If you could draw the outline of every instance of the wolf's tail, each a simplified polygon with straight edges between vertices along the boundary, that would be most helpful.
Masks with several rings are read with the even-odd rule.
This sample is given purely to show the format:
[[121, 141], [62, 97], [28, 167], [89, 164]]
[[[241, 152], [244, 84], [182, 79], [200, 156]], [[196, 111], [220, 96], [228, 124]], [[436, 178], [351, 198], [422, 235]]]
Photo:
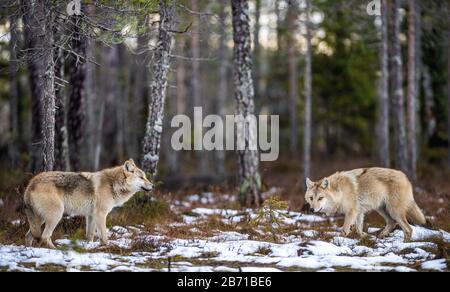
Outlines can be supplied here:
[[410, 208], [409, 209], [407, 215], [409, 220], [412, 224], [419, 225], [426, 225], [427, 223], [427, 221], [423, 213], [415, 202], [414, 202]]

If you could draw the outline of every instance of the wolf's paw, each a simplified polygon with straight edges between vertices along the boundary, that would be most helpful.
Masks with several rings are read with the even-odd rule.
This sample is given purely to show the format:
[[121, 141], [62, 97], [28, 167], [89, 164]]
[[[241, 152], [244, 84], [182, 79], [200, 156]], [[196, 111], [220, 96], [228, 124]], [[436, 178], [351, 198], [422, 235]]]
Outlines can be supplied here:
[[358, 236], [362, 238], [366, 238], [369, 237], [369, 234], [365, 232], [360, 232], [359, 231]]
[[342, 230], [341, 232], [341, 236], [345, 237], [349, 237], [351, 234], [352, 233], [351, 230]]
[[389, 237], [390, 233], [388, 230], [384, 230], [380, 232], [377, 237], [380, 239], [384, 239], [388, 237]]

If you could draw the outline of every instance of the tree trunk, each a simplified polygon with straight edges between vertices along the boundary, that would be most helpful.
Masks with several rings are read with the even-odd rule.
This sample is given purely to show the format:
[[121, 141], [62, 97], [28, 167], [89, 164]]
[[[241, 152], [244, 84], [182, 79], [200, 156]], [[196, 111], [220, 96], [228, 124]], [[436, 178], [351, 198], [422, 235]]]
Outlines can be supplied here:
[[380, 83], [378, 121], [378, 157], [382, 166], [388, 168], [390, 167], [390, 144], [389, 125], [390, 121], [389, 108], [389, 50], [388, 19], [388, 7], [387, 0], [382, 0], [381, 9], [381, 18], [382, 22], [381, 27], [381, 37], [382, 35], [380, 50], [381, 78]]
[[128, 112], [129, 104], [130, 89], [129, 84], [130, 84], [129, 79], [128, 68], [130, 68], [128, 60], [128, 56], [126, 51], [126, 47], [123, 43], [118, 46], [118, 57], [119, 61], [118, 68], [118, 78], [119, 87], [117, 99], [118, 104], [116, 114], [117, 112], [117, 123], [118, 127], [116, 137], [116, 144], [118, 148], [117, 157], [120, 161], [124, 161], [129, 158], [126, 147], [126, 138], [128, 135], [129, 125], [128, 121], [129, 121], [127, 113]]
[[277, 41], [277, 45], [278, 51], [282, 52], [283, 50], [282, 37], [283, 25], [283, 21], [281, 15], [281, 10], [279, 4], [283, 1], [277, 1], [274, 1], [274, 6], [275, 4], [274, 10], [275, 8], [276, 22]]
[[[97, 94], [98, 83], [97, 80], [97, 71], [98, 67], [91, 61], [87, 62], [86, 79], [86, 93], [87, 113], [88, 149], [88, 157], [89, 169], [92, 171], [98, 170], [98, 162], [96, 153], [97, 145], [101, 148], [102, 127], [103, 121], [101, 114], [104, 102], [104, 96]], [[93, 40], [88, 40], [87, 45], [87, 49], [86, 51], [88, 60], [92, 60], [95, 59], [97, 48], [96, 44]]]
[[450, 167], [450, 0], [448, 0], [447, 9], [448, 23], [449, 21], [447, 28], [448, 28], [447, 35], [447, 49], [448, 57], [447, 55], [448, 61], [448, 67], [447, 86], [448, 106], [448, 127], [449, 151], [448, 155], [449, 155], [448, 159], [449, 165]]
[[434, 111], [435, 105], [433, 88], [432, 87], [432, 78], [428, 68], [425, 64], [422, 71], [423, 77], [424, 98], [425, 114], [426, 134], [427, 142], [435, 135], [437, 123], [436, 118]]
[[[64, 75], [64, 54], [63, 49], [59, 48], [55, 50], [55, 96], [56, 98], [55, 103], [56, 107], [55, 122], [55, 170], [64, 171], [70, 171], [70, 161], [67, 159], [68, 155], [68, 147], [67, 126], [66, 121], [65, 110]], [[59, 38], [61, 36], [61, 32], [55, 31], [55, 38]]]
[[[31, 1], [23, 1], [22, 5], [24, 16], [25, 33], [27, 41], [29, 69], [30, 73], [30, 81], [32, 89], [32, 114], [33, 116], [32, 123], [39, 121], [41, 133], [39, 142], [35, 140], [39, 137], [36, 132], [37, 126], [33, 130], [33, 139], [32, 143], [42, 143], [42, 148], [43, 164], [43, 170], [50, 171], [54, 168], [55, 117], [55, 96], [54, 79], [55, 75], [54, 68], [54, 45], [53, 26], [54, 16], [51, 9], [52, 3], [48, 0], [41, 0], [29, 3], [26, 3]], [[40, 170], [39, 166], [40, 155], [30, 152], [36, 155], [31, 157], [33, 170]], [[41, 151], [34, 148], [30, 151]]]
[[393, 107], [393, 111], [394, 117], [393, 121], [395, 141], [395, 148], [397, 168], [408, 174], [409, 174], [408, 149], [405, 125], [405, 112], [404, 105], [405, 105], [403, 85], [403, 64], [402, 60], [400, 39], [401, 27], [399, 12], [400, 4], [400, 0], [390, 0], [391, 12], [391, 25], [392, 27], [391, 32], [392, 54], [391, 58], [392, 74]]
[[410, 178], [414, 180], [416, 179], [417, 165], [417, 148], [416, 133], [417, 135], [416, 126], [416, 111], [417, 89], [416, 83], [417, 81], [416, 73], [417, 65], [416, 51], [417, 47], [416, 40], [417, 35], [416, 30], [416, 0], [408, 0], [409, 7], [408, 30], [408, 78], [407, 109], [408, 127], [408, 131], [409, 169]]
[[[191, 86], [192, 90], [193, 102], [194, 107], [203, 107], [203, 111], [205, 111], [205, 104], [202, 98], [201, 84], [200, 61], [200, 29], [199, 18], [196, 14], [193, 18], [191, 41], [192, 61], [192, 69]], [[204, 151], [200, 151], [196, 150], [196, 160], [198, 161], [199, 171], [200, 174], [206, 174], [208, 170], [208, 156]], [[193, 11], [198, 12], [199, 10], [199, 0], [190, 0], [190, 6]], [[194, 128], [194, 136], [200, 135], [200, 129]], [[196, 145], [195, 149], [199, 149], [202, 148], [201, 145]], [[202, 141], [202, 139], [194, 139], [194, 141]]]
[[40, 84], [43, 89], [43, 119], [42, 130], [43, 144], [44, 166], [44, 171], [52, 171], [54, 168], [54, 153], [55, 131], [55, 94], [54, 79], [55, 75], [54, 68], [54, 47], [53, 24], [54, 15], [51, 9], [52, 4], [50, 0], [36, 1], [37, 9], [42, 9], [44, 17], [41, 21], [42, 22], [38, 36], [40, 40], [39, 43], [42, 44], [42, 59], [44, 71]]
[[34, 173], [42, 171], [43, 167], [42, 142], [42, 132], [41, 127], [42, 121], [42, 104], [43, 88], [39, 85], [39, 80], [43, 73], [43, 67], [42, 60], [39, 56], [37, 32], [38, 24], [38, 18], [44, 18], [39, 13], [43, 12], [37, 9], [36, 10], [36, 5], [27, 0], [22, 0], [21, 5], [23, 16], [24, 29], [25, 45], [27, 49], [26, 53], [26, 57], [28, 68], [29, 81], [31, 93], [30, 104], [31, 102], [31, 137], [29, 147], [30, 159], [28, 169]]
[[111, 165], [121, 163], [117, 160], [118, 156], [118, 147], [116, 138], [118, 129], [117, 110], [119, 99], [119, 85], [118, 87], [119, 80], [118, 45], [114, 45], [110, 47], [103, 46], [103, 55], [104, 59], [102, 71], [102, 80], [104, 100], [103, 116], [102, 128], [103, 134], [102, 148], [108, 149], [107, 155], [100, 155], [99, 158], [104, 158], [107, 165]]
[[261, 92], [260, 93], [261, 84], [260, 80], [261, 76], [261, 48], [259, 36], [261, 26], [260, 22], [261, 10], [261, 0], [255, 0], [255, 19], [254, 36], [253, 40], [254, 48], [254, 60], [255, 58], [254, 67], [254, 76], [255, 96], [256, 105], [260, 102]]
[[83, 21], [82, 16], [75, 16], [70, 17], [73, 32], [71, 41], [71, 45], [73, 52], [71, 56], [71, 60], [69, 69], [71, 89], [70, 93], [68, 115], [68, 123], [69, 150], [71, 169], [74, 171], [80, 171], [80, 155], [84, 133], [85, 111], [84, 113], [85, 93], [86, 61], [86, 39], [82, 31]]
[[[137, 39], [137, 53], [134, 64], [134, 73], [135, 77], [134, 86], [134, 92], [132, 98], [132, 106], [130, 108], [130, 116], [135, 120], [137, 119], [139, 123], [144, 123], [145, 119], [145, 110], [143, 105], [146, 104], [145, 100], [146, 100], [148, 81], [148, 67], [147, 69], [149, 58], [149, 34], [150, 32], [149, 17], [147, 17], [141, 21], [140, 27], [145, 26], [144, 34], [139, 35]], [[130, 135], [129, 140], [131, 156], [137, 159], [140, 155], [140, 144], [144, 135], [144, 130], [140, 127], [133, 127], [129, 129]]]
[[296, 0], [289, 0], [288, 21], [288, 58], [289, 92], [289, 103], [290, 125], [290, 149], [292, 155], [296, 156], [298, 152], [298, 122], [297, 118], [298, 94], [298, 80], [299, 76], [298, 72], [297, 51], [297, 46], [296, 37], [298, 25], [297, 26], [298, 19], [297, 6], [298, 4]]
[[312, 46], [311, 41], [312, 37], [311, 26], [310, 14], [311, 10], [311, 0], [306, 0], [306, 39], [307, 47], [305, 59], [306, 61], [305, 67], [304, 88], [305, 101], [304, 110], [304, 146], [303, 161], [304, 177], [305, 179], [310, 176], [311, 168], [311, 148], [312, 114]]
[[422, 61], [422, 9], [420, 1], [416, 1], [416, 91], [417, 89], [416, 96], [416, 140], [417, 146], [416, 157], [416, 161], [420, 161], [421, 151], [421, 146], [420, 148], [422, 133], [423, 133], [421, 121], [420, 117], [421, 111], [421, 86], [423, 62]]
[[[252, 75], [252, 64], [251, 47], [250, 26], [248, 0], [232, 0], [233, 29], [234, 49], [234, 70], [235, 96], [237, 105], [236, 114], [245, 117], [253, 115], [255, 110], [254, 99], [254, 91]], [[239, 167], [239, 175], [238, 179], [240, 187], [240, 198], [241, 204], [248, 206], [258, 206], [262, 203], [261, 190], [261, 178], [259, 172], [259, 152], [248, 148], [250, 137], [255, 137], [256, 133], [253, 133], [256, 129], [249, 128], [250, 133], [245, 135], [246, 149], [237, 151]]]
[[153, 75], [153, 79], [150, 88], [150, 95], [151, 101], [149, 107], [149, 113], [143, 147], [144, 156], [142, 164], [143, 170], [151, 174], [152, 177], [156, 176], [160, 153], [160, 147], [164, 115], [164, 107], [168, 82], [168, 77], [171, 59], [171, 53], [174, 39], [171, 31], [174, 26], [174, 22], [176, 1], [168, 1], [162, 0], [159, 5], [160, 21], [159, 26], [158, 39], [154, 54], [154, 63], [152, 67]]
[[[219, 50], [218, 54], [219, 64], [219, 89], [217, 95], [217, 102], [216, 111], [220, 116], [224, 118], [226, 114], [226, 100], [228, 96], [228, 63], [226, 41], [226, 18], [227, 20], [226, 6], [228, 2], [227, 0], [221, 0], [221, 8], [219, 16], [219, 36], [220, 34], [219, 43]], [[226, 171], [225, 167], [226, 151], [216, 151], [216, 167], [217, 173], [221, 176], [225, 175]]]
[[11, 169], [16, 169], [19, 165], [19, 95], [18, 72], [19, 68], [18, 63], [18, 51], [19, 47], [17, 25], [18, 19], [16, 15], [12, 14], [10, 17], [10, 39], [9, 43], [10, 51], [9, 74], [10, 92], [10, 135], [11, 133], [9, 148], [9, 157]]

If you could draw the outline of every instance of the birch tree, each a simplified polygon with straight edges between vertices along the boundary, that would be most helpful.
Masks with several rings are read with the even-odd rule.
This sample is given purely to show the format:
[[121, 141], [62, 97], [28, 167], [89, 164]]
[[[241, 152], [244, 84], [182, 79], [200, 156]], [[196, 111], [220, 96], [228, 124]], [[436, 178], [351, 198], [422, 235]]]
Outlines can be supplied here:
[[143, 144], [143, 149], [144, 155], [142, 163], [143, 170], [149, 173], [154, 177], [157, 173], [157, 168], [159, 160], [161, 139], [163, 129], [164, 107], [166, 95], [171, 58], [171, 53], [173, 45], [173, 32], [176, 2], [177, 1], [160, 0], [159, 9], [160, 18], [159, 23], [157, 44], [154, 53], [154, 62], [152, 66], [153, 75], [153, 79], [150, 86], [150, 95], [151, 101], [149, 105], [149, 114], [146, 126], [146, 132]]
[[290, 126], [290, 146], [292, 155], [296, 155], [298, 148], [298, 129], [297, 125], [298, 123], [297, 119], [298, 93], [298, 75], [297, 48], [296, 37], [298, 25], [298, 12], [298, 4], [296, 0], [289, 0], [289, 8], [287, 17], [288, 25], [288, 49], [288, 64], [289, 86], [289, 104]]
[[[235, 96], [237, 105], [236, 114], [245, 117], [253, 115], [255, 110], [254, 97], [254, 89], [252, 75], [252, 67], [251, 44], [250, 29], [249, 8], [247, 0], [232, 0], [232, 15], [233, 29], [234, 51], [234, 74]], [[248, 206], [259, 206], [262, 202], [261, 193], [261, 178], [259, 172], [259, 151], [250, 150], [247, 146], [246, 149], [237, 151], [239, 169], [238, 178], [240, 189], [240, 198], [241, 204]], [[249, 133], [249, 135], [245, 135], [246, 145], [249, 145], [249, 137], [257, 133]]]
[[393, 111], [393, 121], [395, 141], [395, 150], [397, 167], [404, 172], [409, 174], [408, 159], [408, 149], [405, 122], [405, 100], [403, 86], [403, 66], [400, 39], [401, 28], [400, 13], [399, 11], [400, 7], [400, 0], [390, 0], [391, 34], [392, 54], [391, 58], [392, 74], [391, 78], [392, 82], [393, 102], [392, 101]]
[[312, 37], [310, 16], [311, 10], [311, 0], [306, 0], [306, 52], [305, 61], [304, 94], [305, 101], [304, 110], [304, 130], [303, 161], [304, 177], [305, 179], [310, 176], [311, 168], [311, 145], [312, 111], [312, 46], [311, 41]]
[[379, 101], [378, 120], [378, 154], [379, 160], [382, 166], [388, 168], [390, 167], [390, 145], [389, 124], [390, 122], [389, 107], [389, 47], [388, 22], [388, 7], [387, 0], [381, 0], [381, 34], [380, 57], [381, 76], [380, 81]]
[[416, 22], [416, 9], [417, 5], [416, 0], [409, 0], [408, 3], [409, 8], [408, 27], [408, 78], [407, 107], [408, 129], [407, 140], [408, 138], [409, 162], [409, 174], [411, 175], [411, 179], [416, 180], [417, 156], [417, 143], [416, 139], [417, 135], [416, 124], [417, 126], [416, 117], [417, 84], [417, 78], [416, 74], [417, 64], [416, 52], [417, 48], [417, 43], [416, 39], [417, 35], [416, 30], [417, 29]]

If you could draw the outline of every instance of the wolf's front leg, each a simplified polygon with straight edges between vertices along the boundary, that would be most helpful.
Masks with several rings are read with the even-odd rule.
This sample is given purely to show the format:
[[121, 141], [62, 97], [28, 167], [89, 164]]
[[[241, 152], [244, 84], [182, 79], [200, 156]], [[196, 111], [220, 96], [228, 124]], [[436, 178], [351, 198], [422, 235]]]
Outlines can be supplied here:
[[99, 231], [100, 235], [101, 243], [104, 245], [108, 245], [109, 243], [107, 235], [106, 220], [106, 218], [108, 214], [105, 212], [100, 212], [96, 214], [95, 215], [96, 229]]
[[343, 231], [342, 231], [345, 236], [349, 236], [350, 235], [352, 226], [354, 226], [357, 220], [358, 214], [359, 213], [355, 210], [352, 210], [346, 214], [343, 229]]
[[95, 238], [95, 229], [96, 231], [95, 222], [93, 217], [92, 215], [90, 216], [86, 216], [86, 238], [89, 242], [93, 242]]
[[361, 213], [358, 214], [356, 221], [356, 230], [358, 234], [360, 237], [364, 237], [368, 236], [368, 234], [364, 232], [364, 222], [365, 214], [361, 212]]

